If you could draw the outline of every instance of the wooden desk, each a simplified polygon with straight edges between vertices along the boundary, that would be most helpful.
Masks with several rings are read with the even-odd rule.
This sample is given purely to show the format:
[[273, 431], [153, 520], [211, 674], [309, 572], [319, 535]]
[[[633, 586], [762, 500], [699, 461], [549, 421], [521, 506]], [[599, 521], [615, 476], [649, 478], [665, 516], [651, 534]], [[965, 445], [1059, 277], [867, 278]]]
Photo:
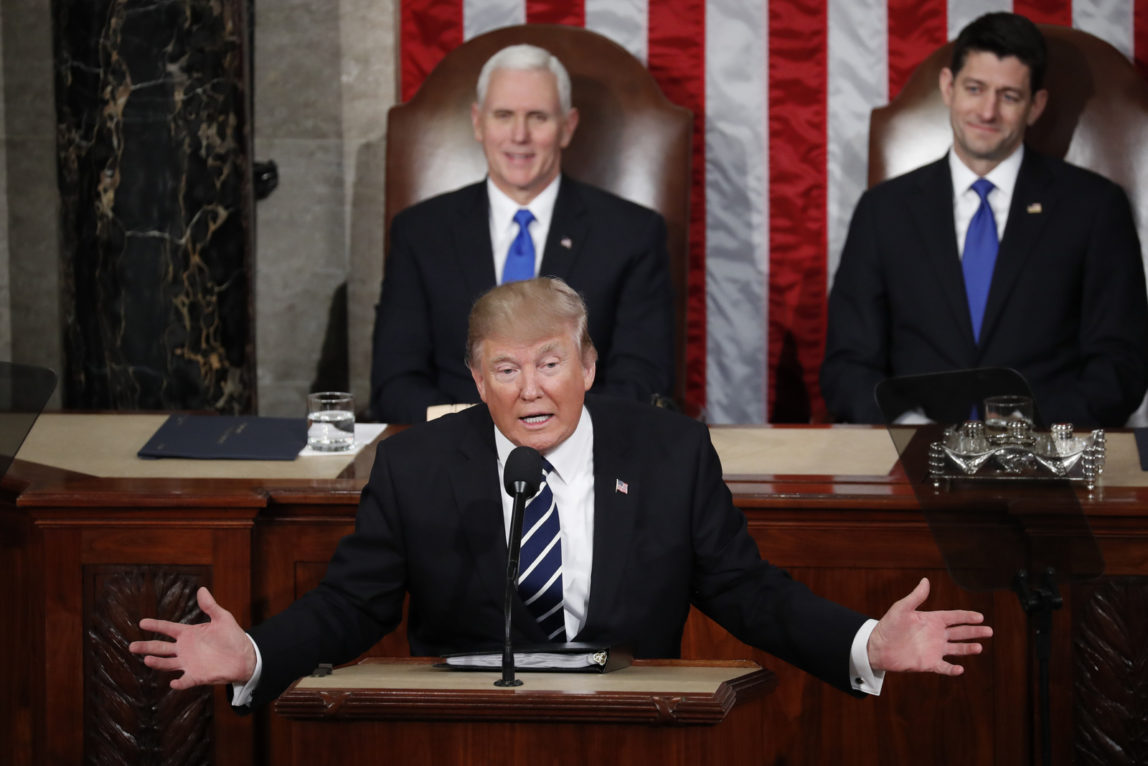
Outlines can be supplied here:
[[628, 763], [686, 764], [709, 763], [758, 765], [768, 737], [759, 724], [762, 697], [776, 682], [772, 674], [751, 662], [637, 661], [631, 666], [608, 674], [521, 673], [524, 686], [503, 690], [492, 685], [499, 672], [456, 672], [434, 668], [429, 659], [385, 660], [368, 659], [321, 678], [302, 678], [275, 703], [276, 712], [292, 720], [291, 764], [352, 762], [366, 752], [385, 750], [387, 764], [457, 763], [506, 765]]
[[[0, 486], [0, 575], [16, 597], [0, 600], [0, 624], [8, 625], [0, 658], [0, 740], [9, 744], [16, 764], [102, 762], [123, 751], [127, 761], [249, 763], [289, 762], [291, 722], [268, 711], [245, 718], [230, 713], [223, 691], [173, 693], [125, 650], [140, 616], [156, 614], [176, 619], [194, 616], [194, 589], [206, 583], [242, 623], [257, 621], [282, 608], [320, 579], [337, 540], [349, 531], [371, 456], [363, 453], [335, 477], [144, 478], [95, 476], [18, 459]], [[914, 675], [890, 677], [881, 698], [857, 701], [741, 643], [696, 612], [687, 625], [682, 655], [689, 659], [751, 659], [778, 674], [779, 688], [760, 708], [762, 730], [768, 733], [762, 763], [1027, 763], [1030, 755], [1030, 674], [1026, 620], [1011, 592], [973, 593], [958, 588], [948, 575], [910, 486], [882, 466], [892, 466], [892, 449], [881, 430], [846, 428], [718, 428], [712, 430], [734, 495], [764, 555], [821, 594], [876, 616], [927, 575], [934, 585], [928, 606], [980, 609], [997, 631], [984, 655], [969, 659], [959, 680]], [[1058, 762], [1131, 760], [1132, 734], [1120, 706], [1143, 719], [1143, 678], [1129, 677], [1128, 668], [1144, 668], [1148, 634], [1148, 488], [1135, 464], [1130, 435], [1111, 434], [1109, 465], [1096, 494], [1081, 500], [1106, 562], [1105, 579], [1070, 588], [1056, 617], [1053, 711]], [[399, 657], [407, 652], [405, 636], [393, 633], [370, 654]]]

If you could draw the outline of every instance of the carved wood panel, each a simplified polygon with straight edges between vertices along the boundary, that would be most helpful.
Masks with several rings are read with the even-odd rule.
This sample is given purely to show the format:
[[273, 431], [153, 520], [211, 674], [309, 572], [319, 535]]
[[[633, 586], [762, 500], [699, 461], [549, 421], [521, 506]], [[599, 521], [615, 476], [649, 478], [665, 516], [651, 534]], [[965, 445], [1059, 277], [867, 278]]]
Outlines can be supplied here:
[[176, 622], [202, 622], [205, 618], [196, 603], [195, 592], [200, 585], [210, 585], [210, 569], [204, 566], [90, 565], [84, 567], [84, 758], [86, 764], [162, 764], [169, 766], [212, 763], [213, 696], [210, 686], [176, 692], [168, 686], [174, 674], [153, 671], [127, 651], [129, 641], [154, 637], [138, 629], [138, 621], [147, 615]]
[[1104, 580], [1095, 586], [1079, 614], [1074, 637], [1074, 763], [1090, 766], [1119, 766], [1148, 763], [1148, 577], [1118, 577]]

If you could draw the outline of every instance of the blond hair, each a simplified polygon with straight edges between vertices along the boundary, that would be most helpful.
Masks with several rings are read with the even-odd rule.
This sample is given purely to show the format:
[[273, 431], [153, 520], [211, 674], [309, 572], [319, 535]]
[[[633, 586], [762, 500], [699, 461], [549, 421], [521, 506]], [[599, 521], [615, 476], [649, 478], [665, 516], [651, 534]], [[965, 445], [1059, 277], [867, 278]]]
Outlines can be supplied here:
[[481, 345], [485, 339], [493, 337], [524, 339], [541, 339], [569, 330], [579, 347], [584, 366], [597, 360], [597, 353], [589, 334], [587, 307], [580, 294], [558, 277], [540, 277], [534, 279], [511, 282], [496, 286], [478, 298], [470, 312], [466, 354], [466, 363], [469, 368], [476, 369], [480, 361]]

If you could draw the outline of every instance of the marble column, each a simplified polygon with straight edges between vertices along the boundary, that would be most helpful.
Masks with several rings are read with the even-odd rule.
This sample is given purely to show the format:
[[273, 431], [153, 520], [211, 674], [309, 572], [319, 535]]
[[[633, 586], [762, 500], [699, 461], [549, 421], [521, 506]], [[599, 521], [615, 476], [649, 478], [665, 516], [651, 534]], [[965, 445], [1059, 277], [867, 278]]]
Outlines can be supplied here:
[[254, 217], [252, 197], [247, 15], [245, 0], [57, 0], [53, 2], [59, 187], [61, 194], [61, 265], [65, 343], [64, 405], [72, 409], [212, 409], [230, 414], [255, 411], [253, 296]]

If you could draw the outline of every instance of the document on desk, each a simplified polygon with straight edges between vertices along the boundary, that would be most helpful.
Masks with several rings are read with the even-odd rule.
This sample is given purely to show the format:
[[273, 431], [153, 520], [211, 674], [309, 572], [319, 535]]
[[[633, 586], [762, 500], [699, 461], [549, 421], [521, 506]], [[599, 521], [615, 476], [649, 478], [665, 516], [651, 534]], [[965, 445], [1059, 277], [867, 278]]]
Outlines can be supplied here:
[[[514, 652], [515, 670], [523, 671], [609, 672], [631, 665], [632, 653], [627, 649], [595, 646], [590, 644], [569, 643], [564, 645], [532, 647], [526, 650]], [[442, 665], [448, 668], [460, 670], [486, 670], [502, 668], [502, 650], [485, 652], [463, 653], [445, 656]]]
[[280, 418], [247, 416], [172, 414], [137, 453], [140, 458], [172, 458], [218, 460], [294, 460], [307, 443], [307, 424], [304, 418]]

